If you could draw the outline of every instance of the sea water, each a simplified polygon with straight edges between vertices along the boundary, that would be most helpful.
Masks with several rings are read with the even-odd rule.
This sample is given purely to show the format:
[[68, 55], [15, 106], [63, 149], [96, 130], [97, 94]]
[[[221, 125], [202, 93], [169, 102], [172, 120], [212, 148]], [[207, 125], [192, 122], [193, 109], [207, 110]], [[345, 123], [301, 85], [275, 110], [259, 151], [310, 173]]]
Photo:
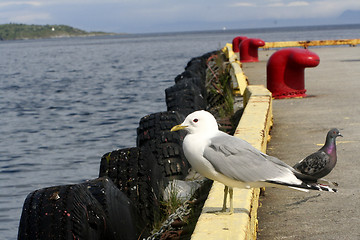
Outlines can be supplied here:
[[98, 176], [101, 155], [116, 149], [136, 146], [136, 131], [140, 118], [151, 113], [166, 111], [165, 96], [164, 90], [174, 84], [174, 78], [182, 72], [190, 59], [221, 48], [235, 37], [241, 35], [251, 38], [260, 38], [266, 41], [285, 41], [360, 38], [360, 25], [256, 29], [198, 32], [145, 34], [93, 37], [11, 41], [0, 41], [0, 233], [1, 239], [16, 239], [22, 207], [26, 197], [31, 191], [50, 186], [66, 184], [75, 184]]

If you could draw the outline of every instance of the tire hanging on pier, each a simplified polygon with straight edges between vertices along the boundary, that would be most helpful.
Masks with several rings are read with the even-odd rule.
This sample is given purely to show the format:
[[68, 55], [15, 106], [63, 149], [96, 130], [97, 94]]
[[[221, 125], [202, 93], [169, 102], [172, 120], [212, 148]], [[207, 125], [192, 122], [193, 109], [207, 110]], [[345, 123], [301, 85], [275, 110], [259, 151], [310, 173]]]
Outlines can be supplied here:
[[158, 191], [160, 199], [164, 190], [170, 180], [176, 179], [183, 180], [187, 176], [190, 166], [185, 157], [182, 148], [182, 142], [185, 136], [185, 131], [171, 132], [170, 129], [174, 126], [181, 123], [184, 118], [178, 112], [172, 111], [170, 112], [162, 112], [151, 114], [141, 118], [137, 132], [137, 146], [143, 149], [150, 151], [157, 161], [152, 169], [152, 178], [161, 180], [157, 183], [160, 187], [159, 192]]
[[119, 190], [123, 192], [128, 197], [130, 201], [135, 207], [142, 214], [142, 218], [146, 220], [144, 223], [146, 230], [151, 230], [153, 223], [159, 219], [160, 209], [160, 205], [156, 193], [158, 190], [157, 180], [151, 177], [153, 173], [152, 169], [156, 162], [151, 153], [151, 152], [145, 150], [141, 152], [140, 148], [134, 147], [133, 148], [119, 149], [105, 154], [101, 159], [100, 170], [99, 177], [107, 176], [112, 180]]
[[200, 91], [204, 99], [205, 98], [206, 100], [206, 93], [205, 82], [205, 78], [197, 77], [199, 76], [194, 76], [191, 72], [187, 71], [185, 71], [175, 77], [175, 84], [188, 83], [194, 84]]
[[185, 70], [191, 72], [192, 74], [192, 76], [202, 78], [200, 79], [205, 79], [206, 77], [206, 59], [205, 59], [201, 57], [197, 57], [199, 58], [194, 58], [190, 60], [185, 68]]
[[176, 111], [180, 112], [184, 117], [191, 113], [198, 110], [202, 110], [206, 109], [206, 104], [207, 106], [206, 100], [198, 87], [190, 81], [183, 80], [165, 90], [167, 110], [170, 111]]
[[108, 235], [115, 239], [130, 240], [143, 238], [145, 236], [149, 235], [148, 229], [146, 229], [146, 223], [142, 216], [140, 211], [134, 206], [134, 202], [130, 201], [128, 197], [116, 187], [114, 183], [107, 177], [102, 177], [97, 179], [86, 181], [88, 182], [83, 183], [101, 205], [108, 219], [107, 228]]
[[63, 239], [71, 240], [75, 239], [84, 240], [91, 240], [114, 239], [106, 233], [108, 220], [100, 204], [89, 191], [86, 186], [81, 185], [65, 185], [46, 188], [34, 191], [28, 195], [24, 203], [20, 223], [18, 235], [18, 239], [25, 240], [41, 239], [46, 240], [50, 239], [54, 240]]

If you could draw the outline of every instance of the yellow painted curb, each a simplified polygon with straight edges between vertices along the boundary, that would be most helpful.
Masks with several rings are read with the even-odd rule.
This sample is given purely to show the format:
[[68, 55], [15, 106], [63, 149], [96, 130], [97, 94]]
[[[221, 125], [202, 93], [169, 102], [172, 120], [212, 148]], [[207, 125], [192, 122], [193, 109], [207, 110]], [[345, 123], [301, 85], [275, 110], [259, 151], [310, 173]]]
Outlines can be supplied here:
[[242, 70], [240, 62], [236, 61], [231, 63], [230, 76], [231, 74], [232, 82], [237, 82], [237, 86], [233, 89], [236, 91], [237, 89], [240, 95], [243, 95], [247, 86], [248, 86], [248, 78], [247, 78]]
[[265, 153], [266, 153], [267, 143], [270, 139], [269, 131], [273, 123], [272, 108], [272, 96], [271, 92], [262, 85], [249, 85], [246, 90], [244, 96], [244, 105], [246, 105], [243, 115], [240, 122], [235, 131], [234, 136], [238, 136], [247, 141], [255, 147]]
[[[258, 202], [260, 190], [258, 188], [246, 189], [240, 189], [234, 188], [234, 214], [230, 215], [217, 215], [213, 212], [221, 211], [224, 189], [224, 185], [215, 181], [211, 189], [202, 211], [191, 239], [196, 240], [205, 240], [234, 239], [245, 240], [256, 239], [258, 222], [257, 217]], [[266, 151], [267, 142], [269, 138], [269, 131], [272, 124], [272, 95], [263, 85], [257, 86], [247, 86], [244, 96], [244, 101], [246, 104], [244, 111], [235, 133], [234, 136], [239, 137], [247, 141], [260, 150], [264, 152]]]
[[231, 66], [230, 70], [230, 74], [232, 81], [234, 84], [234, 93], [237, 95], [243, 95], [247, 86], [249, 85], [248, 80], [242, 69], [242, 65], [240, 61], [238, 60], [239, 58], [232, 50], [232, 44], [229, 43], [228, 42], [222, 50], [225, 54], [225, 55], [229, 60]]
[[208, 198], [205, 203], [194, 232], [191, 239], [196, 240], [207, 240], [214, 239], [212, 240], [229, 239], [252, 239], [247, 237], [250, 232], [249, 216], [251, 209], [252, 193], [253, 189], [234, 189], [234, 214], [230, 215], [218, 215], [213, 212], [220, 211], [222, 207], [224, 189], [224, 185], [218, 182], [214, 182], [209, 194]]
[[233, 62], [237, 60], [237, 56], [235, 54], [232, 50], [232, 44], [229, 43], [228, 42], [222, 50], [225, 54], [225, 55], [229, 61], [229, 62]]
[[294, 41], [274, 42], [266, 42], [264, 46], [262, 46], [262, 48], [267, 49], [272, 48], [293, 47], [302, 47], [306, 48], [310, 46], [325, 46], [340, 45], [344, 45], [355, 46], [359, 44], [360, 44], [360, 39], [340, 39], [336, 40], [322, 40], [302, 41]]

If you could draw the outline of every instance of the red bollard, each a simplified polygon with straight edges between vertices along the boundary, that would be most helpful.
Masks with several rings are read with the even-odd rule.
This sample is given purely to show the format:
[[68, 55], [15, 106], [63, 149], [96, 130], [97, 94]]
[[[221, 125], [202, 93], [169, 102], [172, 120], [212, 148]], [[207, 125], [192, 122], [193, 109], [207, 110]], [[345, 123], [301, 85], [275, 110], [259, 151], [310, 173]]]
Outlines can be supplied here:
[[241, 42], [240, 47], [240, 61], [243, 62], [258, 62], [258, 48], [265, 45], [265, 43], [263, 40], [254, 38], [249, 38], [251, 39], [246, 39]]
[[286, 48], [288, 49], [283, 49], [276, 52], [269, 58], [267, 65], [267, 87], [272, 93], [272, 97], [279, 99], [283, 98], [304, 97], [306, 96], [305, 92], [306, 92], [304, 80], [304, 71], [305, 67], [315, 67], [319, 64], [320, 60], [318, 55], [310, 51], [305, 49], [295, 48]]
[[248, 38], [245, 36], [238, 36], [234, 38], [232, 42], [232, 48], [234, 53], [238, 53], [240, 50], [239, 46], [242, 41]]

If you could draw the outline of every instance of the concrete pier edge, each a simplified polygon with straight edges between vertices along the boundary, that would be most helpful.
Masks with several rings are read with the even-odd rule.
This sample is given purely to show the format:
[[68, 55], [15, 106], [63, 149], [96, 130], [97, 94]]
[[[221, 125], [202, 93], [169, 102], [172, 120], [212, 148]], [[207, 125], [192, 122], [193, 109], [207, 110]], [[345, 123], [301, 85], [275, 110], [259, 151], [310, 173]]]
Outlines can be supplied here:
[[298, 47], [307, 48], [311, 46], [329, 46], [344, 45], [355, 46], [359, 44], [360, 44], [360, 39], [338, 39], [334, 40], [321, 40], [301, 41], [291, 41], [271, 42], [266, 42], [264, 46], [260, 47], [264, 49], [275, 48], [296, 47]]
[[[256, 188], [246, 189], [234, 189], [234, 214], [230, 215], [218, 215], [213, 212], [221, 211], [224, 191], [224, 185], [218, 182], [214, 182], [204, 206], [192, 236], [192, 240], [215, 239], [256, 239], [258, 222], [257, 217], [257, 213], [260, 189]], [[241, 64], [232, 50], [231, 44], [227, 44], [223, 49], [233, 69], [232, 70], [235, 74], [231, 75], [236, 78], [238, 91], [243, 95], [245, 108], [243, 114], [235, 132], [234, 136], [239, 137], [247, 141], [261, 151], [266, 152], [267, 142], [269, 139], [269, 131], [272, 124], [272, 97], [270, 92], [262, 85], [257, 85], [249, 86], [246, 77], [243, 73], [241, 68]]]

